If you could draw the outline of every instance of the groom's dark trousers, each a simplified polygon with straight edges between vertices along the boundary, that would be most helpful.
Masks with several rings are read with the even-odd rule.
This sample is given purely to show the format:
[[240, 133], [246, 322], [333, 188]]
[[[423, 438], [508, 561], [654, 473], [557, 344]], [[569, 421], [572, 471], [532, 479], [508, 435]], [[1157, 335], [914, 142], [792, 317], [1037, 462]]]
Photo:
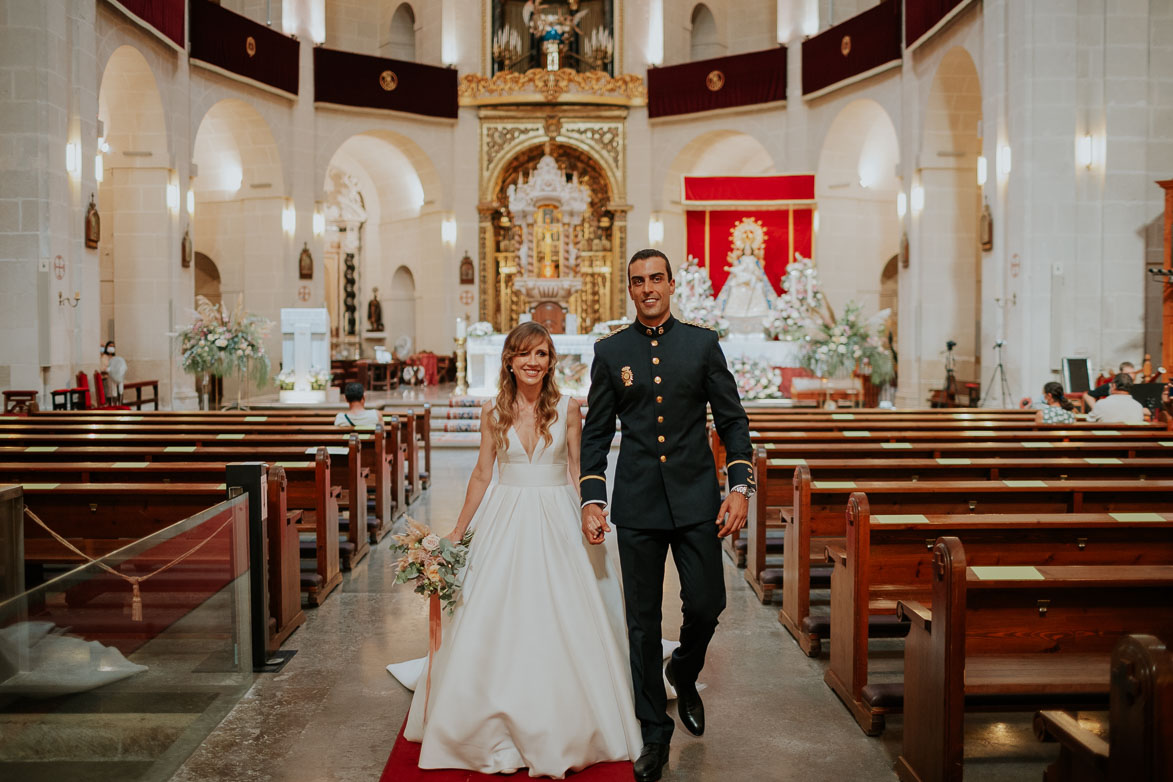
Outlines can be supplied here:
[[636, 322], [595, 343], [587, 416], [582, 433], [580, 491], [582, 503], [608, 503], [606, 469], [617, 417], [623, 429], [609, 518], [618, 531], [635, 702], [645, 742], [667, 743], [675, 723], [668, 715], [662, 676], [661, 615], [665, 561], [670, 550], [680, 576], [683, 617], [679, 648], [672, 657], [676, 682], [690, 685], [702, 670], [707, 648], [725, 604], [724, 577], [717, 522], [721, 498], [707, 430], [707, 410], [726, 449], [726, 472], [730, 486], [753, 484], [748, 421], [715, 331], [671, 318], [655, 328]]
[[725, 605], [725, 590], [721, 551], [716, 524], [710, 522], [669, 530], [647, 530], [618, 527], [618, 533], [636, 710], [645, 743], [669, 743], [675, 723], [667, 713], [667, 701], [662, 673], [663, 661], [661, 639], [663, 588], [666, 556], [670, 550], [679, 575], [683, 608], [683, 622], [680, 633], [680, 646], [673, 654], [673, 666], [677, 681], [690, 682], [697, 678], [704, 664], [706, 651]]

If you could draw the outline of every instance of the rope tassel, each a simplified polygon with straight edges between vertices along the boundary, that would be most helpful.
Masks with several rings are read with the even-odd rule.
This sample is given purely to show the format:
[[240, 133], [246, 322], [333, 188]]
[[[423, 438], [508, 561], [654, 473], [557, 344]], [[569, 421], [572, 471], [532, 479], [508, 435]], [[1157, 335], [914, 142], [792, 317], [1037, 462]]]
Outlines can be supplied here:
[[139, 577], [135, 577], [131, 579], [132, 590], [131, 613], [131, 620], [135, 622], [143, 622], [143, 611]]

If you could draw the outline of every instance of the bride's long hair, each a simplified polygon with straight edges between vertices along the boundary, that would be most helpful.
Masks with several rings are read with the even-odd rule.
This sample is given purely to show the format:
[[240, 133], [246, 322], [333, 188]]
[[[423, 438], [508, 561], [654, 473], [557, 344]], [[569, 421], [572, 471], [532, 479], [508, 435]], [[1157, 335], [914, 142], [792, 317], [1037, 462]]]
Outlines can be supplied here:
[[495, 403], [491, 434], [498, 453], [504, 453], [508, 448], [508, 432], [514, 421], [518, 390], [516, 378], [511, 370], [512, 361], [515, 357], [539, 346], [541, 342], [546, 342], [549, 354], [549, 368], [542, 381], [542, 386], [536, 408], [536, 417], [539, 433], [548, 448], [552, 443], [551, 425], [558, 419], [557, 408], [561, 395], [554, 376], [557, 356], [549, 331], [540, 324], [531, 321], [517, 325], [506, 337], [502, 351], [498, 393]]

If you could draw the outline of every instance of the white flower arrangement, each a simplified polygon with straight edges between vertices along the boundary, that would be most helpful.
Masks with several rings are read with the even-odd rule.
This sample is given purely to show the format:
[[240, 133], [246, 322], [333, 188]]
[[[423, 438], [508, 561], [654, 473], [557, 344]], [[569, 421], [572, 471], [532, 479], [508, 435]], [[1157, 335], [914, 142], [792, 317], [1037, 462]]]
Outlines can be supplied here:
[[479, 321], [470, 325], [467, 329], [467, 337], [476, 338], [492, 336], [495, 332], [491, 323], [487, 321]]
[[719, 312], [708, 272], [699, 266], [699, 260], [690, 254], [675, 276], [676, 286], [675, 300], [682, 318], [708, 327], [716, 331], [722, 338], [730, 332], [730, 324]]
[[276, 377], [275, 382], [279, 390], [286, 391], [293, 390], [295, 386], [295, 377], [292, 369], [284, 369]]
[[802, 357], [802, 366], [823, 377], [832, 377], [854, 371], [870, 375], [871, 383], [881, 387], [895, 377], [895, 368], [892, 354], [884, 343], [881, 332], [891, 310], [885, 309], [870, 318], [863, 318], [861, 305], [848, 301], [841, 318], [823, 321], [818, 327], [814, 335], [807, 337], [806, 349]]
[[743, 356], [738, 356], [730, 360], [729, 367], [735, 379], [742, 399], [747, 400], [774, 399], [782, 398], [781, 385], [782, 379], [780, 370], [769, 365], [760, 359]]
[[782, 280], [783, 293], [778, 298], [771, 316], [766, 319], [765, 330], [767, 338], [785, 341], [804, 341], [822, 319], [818, 312], [825, 302], [823, 295], [819, 289], [818, 274], [811, 259], [804, 258], [796, 252], [794, 261], [789, 264]]

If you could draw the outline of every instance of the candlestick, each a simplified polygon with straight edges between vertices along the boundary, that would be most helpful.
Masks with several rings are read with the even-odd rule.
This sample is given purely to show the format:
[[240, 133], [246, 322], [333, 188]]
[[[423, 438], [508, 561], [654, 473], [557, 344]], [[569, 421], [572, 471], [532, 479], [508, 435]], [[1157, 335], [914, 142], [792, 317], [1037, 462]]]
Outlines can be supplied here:
[[[456, 364], [456, 386], [454, 390], [455, 395], [462, 396], [468, 394], [467, 362], [466, 339], [464, 336], [458, 336], [455, 340], [456, 348], [455, 352]], [[462, 321], [458, 320], [458, 325], [462, 325]]]
[[457, 340], [464, 340], [467, 335], [467, 328], [464, 320], [461, 316], [456, 319], [456, 336]]

